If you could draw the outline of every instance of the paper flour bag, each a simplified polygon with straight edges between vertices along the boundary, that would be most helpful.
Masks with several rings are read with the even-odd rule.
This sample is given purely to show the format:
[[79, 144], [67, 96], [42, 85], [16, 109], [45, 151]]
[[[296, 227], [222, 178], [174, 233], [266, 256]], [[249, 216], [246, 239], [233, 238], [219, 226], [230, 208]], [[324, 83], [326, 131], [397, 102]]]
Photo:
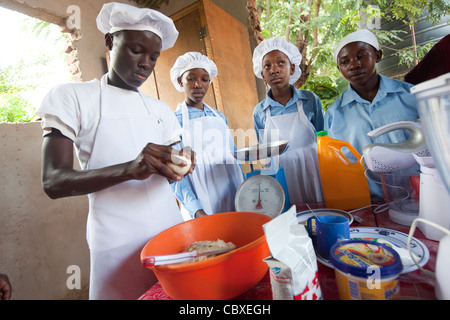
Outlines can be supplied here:
[[319, 283], [317, 262], [312, 242], [304, 226], [297, 222], [295, 206], [294, 206], [286, 212], [280, 215], [263, 226], [267, 242], [272, 256], [264, 260], [268, 265], [270, 270], [273, 299], [293, 300], [313, 300], [322, 299], [322, 294]]
[[272, 257], [268, 257], [262, 261], [265, 261], [269, 267], [270, 279], [272, 290], [272, 296], [273, 300], [292, 300], [294, 299], [292, 287], [292, 275], [291, 271], [289, 267], [283, 263]]

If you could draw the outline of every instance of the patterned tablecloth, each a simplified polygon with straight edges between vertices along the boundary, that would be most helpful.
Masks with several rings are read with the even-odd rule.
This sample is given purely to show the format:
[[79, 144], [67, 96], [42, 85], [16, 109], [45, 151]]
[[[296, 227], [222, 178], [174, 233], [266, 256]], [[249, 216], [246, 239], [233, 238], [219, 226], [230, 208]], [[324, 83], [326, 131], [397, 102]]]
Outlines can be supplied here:
[[[434, 280], [427, 276], [420, 270], [417, 270], [400, 275], [400, 299], [405, 300], [431, 300], [436, 299], [434, 291]], [[410, 228], [407, 226], [400, 225], [390, 220], [387, 211], [375, 214], [371, 208], [367, 208], [354, 213], [359, 218], [352, 223], [351, 228], [366, 227], [376, 227], [389, 229], [399, 231], [408, 234]], [[325, 300], [338, 300], [339, 298], [334, 269], [327, 266], [319, 261], [318, 266], [320, 286]], [[272, 295], [269, 272], [261, 280], [254, 288], [233, 300], [272, 300]], [[413, 237], [418, 239], [428, 248], [430, 257], [424, 268], [433, 272], [435, 271], [436, 257], [438, 249], [439, 243], [435, 241], [427, 239], [417, 228]], [[139, 300], [169, 300], [171, 299], [164, 291], [159, 281], [140, 297]], [[320, 204], [312, 204], [309, 206], [316, 209], [324, 206]], [[299, 205], [298, 212], [306, 209]]]

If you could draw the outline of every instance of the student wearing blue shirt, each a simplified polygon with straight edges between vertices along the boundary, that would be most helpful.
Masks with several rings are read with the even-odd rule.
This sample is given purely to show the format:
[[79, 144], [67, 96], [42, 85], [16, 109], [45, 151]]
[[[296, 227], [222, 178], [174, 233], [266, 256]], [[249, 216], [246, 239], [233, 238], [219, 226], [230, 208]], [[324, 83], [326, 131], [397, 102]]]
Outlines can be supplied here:
[[[389, 78], [378, 74], [375, 65], [381, 60], [382, 55], [377, 38], [370, 30], [362, 29], [345, 36], [334, 50], [334, 58], [342, 75], [350, 84], [348, 88], [328, 109], [325, 114], [325, 127], [330, 137], [347, 141], [361, 154], [364, 147], [372, 143], [392, 143], [403, 142], [409, 138], [408, 132], [404, 130], [396, 130], [374, 139], [368, 137], [367, 133], [386, 124], [402, 121], [417, 121], [419, 117], [416, 99], [410, 92], [412, 85], [405, 82]], [[371, 193], [376, 196], [384, 198], [376, 186], [371, 185]]]
[[222, 212], [230, 212], [235, 211], [234, 202], [235, 193], [245, 178], [240, 165], [232, 154], [235, 148], [233, 139], [230, 133], [226, 118], [221, 112], [208, 106], [203, 100], [213, 79], [217, 74], [217, 68], [214, 62], [207, 57], [197, 52], [188, 52], [178, 58], [170, 72], [172, 82], [177, 90], [185, 93], [185, 101], [177, 105], [175, 113], [181, 126], [184, 130], [182, 136], [182, 145], [191, 147], [196, 153], [196, 163], [194, 173], [171, 185], [175, 195], [181, 204], [181, 211], [185, 220]]
[[320, 180], [316, 146], [316, 132], [323, 130], [323, 113], [320, 99], [313, 92], [296, 89], [292, 84], [301, 76], [300, 64], [302, 56], [297, 48], [282, 37], [277, 37], [262, 41], [255, 49], [253, 56], [253, 63], [255, 75], [263, 80], [270, 88], [265, 99], [258, 103], [253, 112], [253, 121], [259, 143], [265, 143], [280, 140], [289, 140], [287, 151], [281, 155], [271, 158], [272, 163], [284, 168], [286, 177], [289, 196], [292, 205], [307, 202], [322, 202], [323, 198]]

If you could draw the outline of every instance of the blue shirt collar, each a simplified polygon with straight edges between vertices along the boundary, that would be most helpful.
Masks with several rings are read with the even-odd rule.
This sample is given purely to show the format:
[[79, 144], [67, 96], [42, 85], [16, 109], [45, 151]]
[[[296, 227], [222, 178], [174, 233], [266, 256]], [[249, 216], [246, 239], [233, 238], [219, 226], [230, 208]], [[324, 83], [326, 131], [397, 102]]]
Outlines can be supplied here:
[[[306, 95], [300, 90], [296, 89], [293, 85], [290, 85], [290, 87], [293, 92], [293, 96], [289, 102], [285, 105], [287, 106], [297, 102], [300, 98], [304, 100], [308, 99]], [[272, 90], [270, 89], [262, 105], [262, 110], [265, 110], [270, 106], [286, 107], [276, 101], [272, 99]]]
[[[382, 75], [378, 75], [380, 79], [380, 82], [378, 92], [372, 103], [375, 103], [380, 100], [387, 96], [389, 93], [393, 93], [402, 91], [403, 89], [395, 83], [395, 81], [389, 78]], [[349, 85], [348, 89], [343, 93], [341, 107], [349, 104], [354, 101], [359, 103], [363, 103], [370, 104], [370, 102], [361, 98], [351, 86]]]

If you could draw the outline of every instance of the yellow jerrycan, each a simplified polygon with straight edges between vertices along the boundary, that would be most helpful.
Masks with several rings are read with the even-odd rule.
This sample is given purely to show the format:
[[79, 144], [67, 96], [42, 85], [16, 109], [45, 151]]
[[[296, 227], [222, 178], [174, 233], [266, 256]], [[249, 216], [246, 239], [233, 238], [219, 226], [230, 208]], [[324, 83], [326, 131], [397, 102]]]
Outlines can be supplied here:
[[[335, 209], [346, 210], [355, 209], [370, 205], [371, 203], [368, 181], [364, 174], [365, 168], [360, 162], [362, 157], [351, 144], [345, 141], [334, 139], [329, 137], [327, 131], [321, 131], [317, 133], [317, 149], [322, 188], [326, 207]], [[357, 158], [357, 162], [352, 162], [341, 152], [344, 146]]]

